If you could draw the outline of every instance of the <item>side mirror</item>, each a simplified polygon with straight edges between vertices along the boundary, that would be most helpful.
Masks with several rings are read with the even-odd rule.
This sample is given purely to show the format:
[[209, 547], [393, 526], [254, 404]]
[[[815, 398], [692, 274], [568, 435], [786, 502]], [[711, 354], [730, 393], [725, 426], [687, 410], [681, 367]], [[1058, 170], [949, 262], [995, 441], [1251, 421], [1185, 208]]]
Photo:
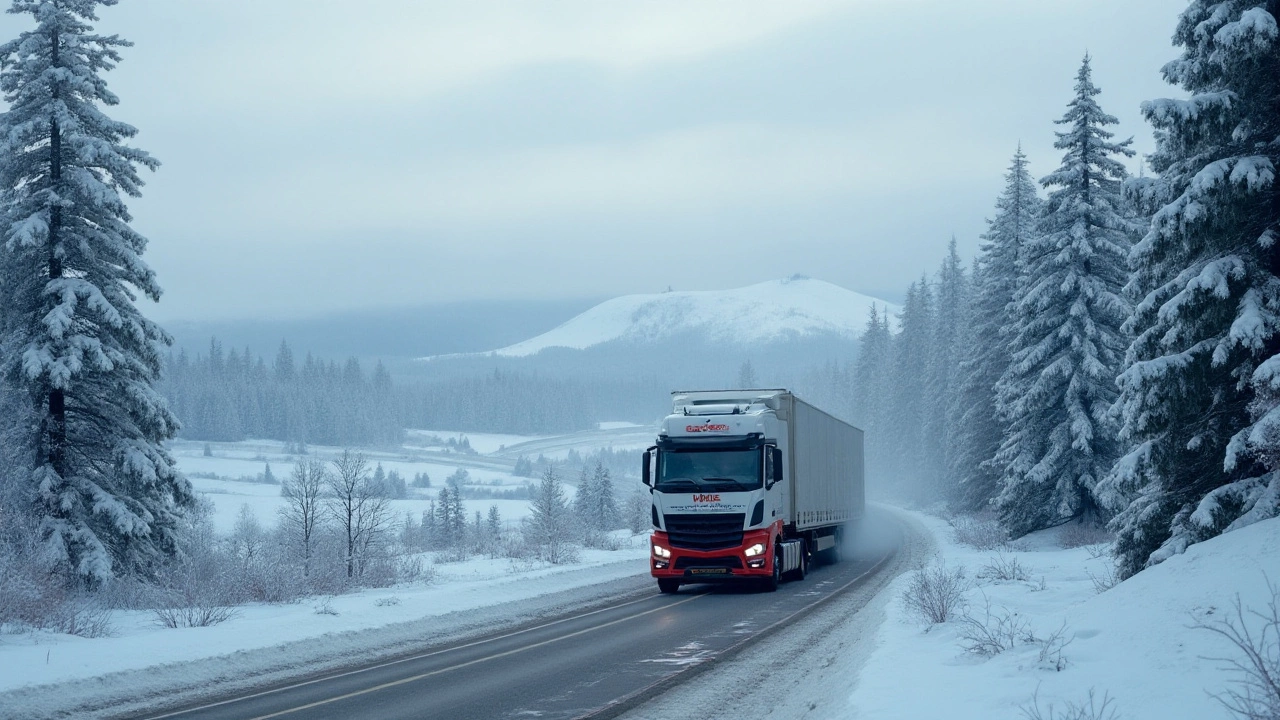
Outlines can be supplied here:
[[642, 471], [641, 478], [643, 483], [647, 486], [652, 487], [652, 462], [653, 454], [656, 448], [652, 447], [644, 452], [642, 456]]
[[783, 468], [783, 456], [781, 450], [775, 446], [770, 449], [772, 460], [772, 468], [773, 472], [772, 481], [775, 483], [780, 482], [784, 479]]

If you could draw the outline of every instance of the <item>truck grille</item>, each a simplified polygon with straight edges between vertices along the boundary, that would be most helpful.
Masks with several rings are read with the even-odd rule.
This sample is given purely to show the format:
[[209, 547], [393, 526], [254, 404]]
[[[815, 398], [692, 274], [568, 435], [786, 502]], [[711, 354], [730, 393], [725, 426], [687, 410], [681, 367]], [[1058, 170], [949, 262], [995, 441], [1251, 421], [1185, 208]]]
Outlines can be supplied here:
[[698, 550], [708, 550], [726, 548], [742, 545], [745, 514], [695, 514], [681, 515], [665, 514], [664, 518], [666, 530], [670, 543], [676, 547]]
[[688, 557], [678, 557], [676, 561], [674, 569], [681, 570], [694, 567], [711, 568], [719, 568], [742, 569], [741, 559], [734, 557], [698, 558]]

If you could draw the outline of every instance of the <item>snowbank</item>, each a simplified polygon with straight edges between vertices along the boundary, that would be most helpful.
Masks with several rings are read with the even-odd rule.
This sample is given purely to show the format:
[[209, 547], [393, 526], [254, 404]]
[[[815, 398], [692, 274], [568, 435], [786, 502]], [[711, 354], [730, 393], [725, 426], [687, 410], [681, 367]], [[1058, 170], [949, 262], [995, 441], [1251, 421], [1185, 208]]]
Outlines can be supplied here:
[[1104, 575], [1109, 558], [1097, 557], [1086, 548], [1060, 549], [1055, 531], [1029, 538], [1004, 556], [1026, 567], [1026, 581], [999, 581], [975, 578], [997, 553], [980, 551], [954, 543], [950, 526], [937, 518], [916, 515], [938, 538], [941, 558], [951, 567], [964, 566], [976, 586], [966, 594], [970, 614], [982, 615], [988, 600], [995, 613], [1011, 612], [1039, 638], [1047, 638], [1065, 625], [1061, 664], [1056, 657], [1042, 658], [1039, 644], [1021, 641], [1011, 650], [988, 658], [964, 651], [959, 621], [929, 627], [907, 613], [899, 598], [910, 576], [899, 577], [885, 592], [892, 594], [874, 649], [858, 676], [846, 718], [946, 717], [950, 720], [1023, 717], [1019, 710], [1038, 692], [1040, 709], [1087, 701], [1089, 691], [1112, 698], [1120, 717], [1132, 720], [1227, 717], [1211, 694], [1228, 688], [1232, 679], [1219, 663], [1208, 659], [1232, 654], [1223, 639], [1191, 625], [1223, 617], [1238, 594], [1246, 607], [1264, 608], [1270, 597], [1265, 576], [1280, 581], [1280, 520], [1266, 521], [1194, 546], [1185, 553], [1099, 594], [1092, 578]]

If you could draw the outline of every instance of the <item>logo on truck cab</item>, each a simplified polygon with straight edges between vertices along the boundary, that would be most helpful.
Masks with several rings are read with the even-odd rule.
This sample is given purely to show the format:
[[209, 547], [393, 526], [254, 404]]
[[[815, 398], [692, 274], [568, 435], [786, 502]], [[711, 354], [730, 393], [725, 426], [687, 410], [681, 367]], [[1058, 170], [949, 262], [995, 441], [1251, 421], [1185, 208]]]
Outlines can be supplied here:
[[698, 503], [717, 503], [721, 501], [721, 496], [718, 494], [693, 494], [693, 502]]
[[727, 431], [731, 428], [726, 424], [706, 424], [702, 425], [689, 425], [686, 427], [686, 431], [691, 433], [706, 432], [720, 432]]

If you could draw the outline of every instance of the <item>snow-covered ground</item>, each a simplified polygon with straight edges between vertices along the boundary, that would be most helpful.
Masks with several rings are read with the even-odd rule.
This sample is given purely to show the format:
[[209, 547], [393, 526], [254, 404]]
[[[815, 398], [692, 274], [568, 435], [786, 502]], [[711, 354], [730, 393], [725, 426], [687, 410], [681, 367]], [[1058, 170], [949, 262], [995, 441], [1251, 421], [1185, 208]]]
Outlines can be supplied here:
[[899, 597], [910, 577], [900, 577], [888, 592], [895, 596], [875, 641], [877, 646], [861, 670], [847, 718], [947, 717], [954, 720], [1019, 716], [1019, 710], [1038, 692], [1040, 709], [1085, 703], [1092, 689], [1099, 705], [1104, 694], [1112, 699], [1119, 716], [1131, 720], [1229, 717], [1211, 695], [1229, 689], [1232, 678], [1220, 663], [1206, 658], [1231, 656], [1232, 651], [1220, 637], [1192, 625], [1225, 617], [1238, 594], [1246, 608], [1264, 609], [1270, 599], [1266, 578], [1280, 579], [1280, 520], [1268, 520], [1203, 543], [1102, 593], [1096, 591], [1093, 577], [1105, 574], [1107, 557], [1094, 557], [1088, 548], [1062, 549], [1055, 530], [1016, 543], [1017, 550], [1005, 554], [1027, 568], [1028, 581], [993, 581], [977, 577], [996, 555], [955, 543], [949, 525], [935, 517], [916, 516], [938, 538], [941, 557], [952, 567], [964, 566], [976, 585], [966, 595], [970, 615], [983, 616], [988, 599], [994, 613], [1015, 612], [1037, 638], [1047, 638], [1060, 629], [1068, 643], [1061, 651], [1062, 663], [1041, 658], [1038, 644], [1020, 640], [1012, 650], [988, 658], [964, 651], [960, 621], [929, 627], [906, 611]]

